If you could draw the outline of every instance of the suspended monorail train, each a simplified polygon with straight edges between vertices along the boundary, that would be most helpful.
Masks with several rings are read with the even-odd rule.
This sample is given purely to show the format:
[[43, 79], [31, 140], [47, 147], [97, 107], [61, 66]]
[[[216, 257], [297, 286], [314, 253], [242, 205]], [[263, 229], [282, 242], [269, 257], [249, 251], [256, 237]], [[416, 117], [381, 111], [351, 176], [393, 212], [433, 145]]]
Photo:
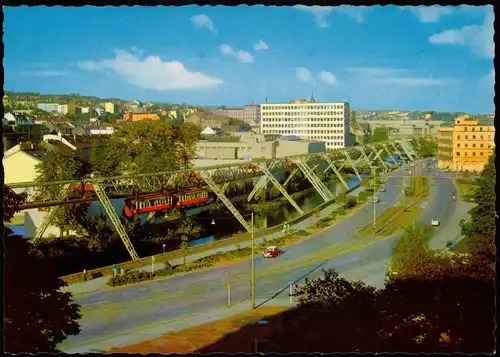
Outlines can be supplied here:
[[[166, 210], [174, 208], [184, 208], [200, 206], [213, 202], [213, 198], [210, 197], [206, 189], [195, 188], [177, 191], [167, 191], [145, 194], [138, 194], [125, 200], [125, 205], [123, 210], [123, 214], [128, 217], [140, 214]], [[68, 187], [76, 197], [89, 199], [94, 196], [94, 187], [90, 184], [70, 184]]]
[[207, 204], [213, 201], [211, 197], [209, 197], [208, 191], [204, 189], [191, 189], [177, 192], [173, 192], [157, 193], [141, 195], [131, 198], [125, 199], [124, 215], [130, 217], [139, 214], [154, 212], [175, 208], [181, 208], [193, 207]]

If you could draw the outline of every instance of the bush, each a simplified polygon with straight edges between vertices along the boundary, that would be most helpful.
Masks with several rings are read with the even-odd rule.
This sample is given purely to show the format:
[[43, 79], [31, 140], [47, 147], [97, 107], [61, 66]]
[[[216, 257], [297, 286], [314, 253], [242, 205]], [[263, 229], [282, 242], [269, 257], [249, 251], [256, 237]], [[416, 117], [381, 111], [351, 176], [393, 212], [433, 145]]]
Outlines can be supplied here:
[[107, 285], [112, 286], [119, 286], [137, 283], [143, 281], [152, 280], [154, 276], [151, 272], [139, 271], [133, 271], [124, 275], [120, 275], [114, 276], [108, 281]]
[[344, 208], [349, 209], [355, 207], [357, 203], [357, 200], [352, 196], [347, 196], [346, 200], [344, 204]]
[[165, 275], [172, 275], [174, 272], [174, 267], [170, 264], [168, 260], [166, 261], [165, 262], [165, 270], [164, 268]]
[[338, 213], [336, 214], [341, 215], [345, 215], [345, 213], [346, 213], [344, 208], [342, 207], [341, 207], [335, 211]]

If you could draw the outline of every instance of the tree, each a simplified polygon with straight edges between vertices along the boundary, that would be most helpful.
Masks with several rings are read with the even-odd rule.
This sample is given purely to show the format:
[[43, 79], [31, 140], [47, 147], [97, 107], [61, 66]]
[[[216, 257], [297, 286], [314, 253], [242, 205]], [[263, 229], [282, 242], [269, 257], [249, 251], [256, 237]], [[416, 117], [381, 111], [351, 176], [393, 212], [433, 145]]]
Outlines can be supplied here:
[[[56, 152], [51, 154], [35, 167], [38, 174], [37, 181], [43, 182], [76, 179], [82, 178], [90, 173], [90, 165], [85, 161], [81, 159], [74, 153], [68, 153]], [[89, 204], [80, 204], [76, 205], [66, 205], [57, 211], [53, 223], [63, 231], [76, 231], [80, 233], [85, 231], [82, 226], [83, 220], [87, 215]], [[61, 186], [43, 186], [35, 193], [37, 198], [49, 200], [57, 200], [60, 194]]]
[[485, 244], [491, 246], [496, 232], [495, 217], [496, 211], [495, 206], [496, 194], [495, 190], [496, 176], [496, 172], [493, 154], [489, 159], [478, 181], [479, 187], [476, 191], [475, 196], [475, 200], [476, 206], [469, 211], [470, 218], [466, 221], [460, 222], [462, 233], [468, 240], [473, 239], [481, 245]]
[[424, 158], [431, 157], [435, 156], [437, 152], [437, 142], [431, 137], [423, 137], [419, 138], [419, 143], [420, 147], [419, 152], [420, 156]]
[[389, 132], [387, 128], [375, 128], [371, 136], [370, 137], [370, 142], [378, 142], [387, 141], [389, 138]]
[[17, 194], [7, 186], [4, 183], [3, 188], [4, 201], [3, 204], [4, 222], [10, 222], [14, 216], [16, 212], [20, 212], [20, 206], [26, 201], [27, 197], [27, 193]]
[[[14, 234], [11, 230], [6, 228], [6, 233], [3, 240], [4, 244], [5, 263], [4, 292], [4, 335], [5, 351], [9, 353], [54, 353], [59, 352], [56, 346], [70, 335], [75, 335], [80, 332], [79, 321], [81, 317], [78, 304], [73, 303], [71, 293], [59, 291], [67, 284], [58, 278], [57, 270], [50, 269], [45, 262], [39, 259], [36, 250], [23, 238]], [[23, 197], [18, 197], [9, 192], [9, 203], [4, 202], [4, 217], [12, 217], [17, 211], [22, 202]]]

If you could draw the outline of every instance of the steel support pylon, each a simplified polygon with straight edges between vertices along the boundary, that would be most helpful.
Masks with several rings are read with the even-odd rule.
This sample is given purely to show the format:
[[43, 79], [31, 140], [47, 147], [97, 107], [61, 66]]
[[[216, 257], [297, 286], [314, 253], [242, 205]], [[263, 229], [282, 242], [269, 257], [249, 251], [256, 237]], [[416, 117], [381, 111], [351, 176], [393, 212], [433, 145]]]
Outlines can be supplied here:
[[[226, 182], [222, 185], [221, 189], [224, 194], [225, 192], [229, 186], [230, 182]], [[215, 201], [216, 202], [218, 202], [219, 199], [218, 195]]]
[[103, 206], [110, 219], [126, 248], [133, 261], [139, 259], [134, 247], [127, 234], [124, 228], [109, 199], [100, 184], [94, 183], [93, 186], [97, 196], [99, 200]]
[[362, 181], [362, 179], [355, 165], [355, 162], [353, 162], [349, 153], [347, 152], [349, 151], [346, 151], [343, 153], [345, 157], [346, 157], [348, 161], [352, 163], [352, 168], [354, 171], [357, 177], [360, 182]]
[[283, 195], [290, 203], [301, 215], [304, 214], [303, 210], [301, 209], [293, 199], [276, 179], [268, 169], [264, 168], [262, 168], [263, 173], [267, 176], [269, 180]]
[[397, 142], [406, 154], [411, 161], [414, 161], [414, 159], [412, 155], [403, 143], [402, 141], [397, 141]]
[[324, 155], [323, 157], [328, 164], [334, 172], [338, 178], [339, 180], [346, 189], [346, 190], [349, 188], [343, 177], [341, 175], [339, 171], [336, 167], [334, 163], [328, 156], [329, 155]]
[[287, 188], [286, 187], [293, 177], [299, 170], [298, 168], [294, 168], [290, 174], [285, 181], [284, 180], [283, 187]]
[[234, 216], [250, 234], [252, 232], [252, 228], [250, 224], [248, 224], [244, 218], [234, 206], [230, 200], [226, 197], [224, 193], [213, 180], [211, 176], [208, 172], [204, 171], [205, 172], [200, 172], [201, 177], [203, 178], [206, 183], [220, 199]]
[[361, 151], [362, 156], [368, 165], [370, 169], [370, 170], [374, 170], [374, 166], [372, 164], [372, 160], [370, 160], [371, 155], [370, 153], [370, 156], [367, 156], [364, 150], [364, 148], [362, 148]]
[[383, 160], [381, 156], [380, 156], [383, 151], [384, 150], [380, 150], [378, 153], [375, 148], [376, 147], [374, 147], [370, 145], [370, 148], [376, 156], [375, 156], [374, 160], [376, 160], [378, 158], [379, 161], [382, 165], [384, 169], [384, 170], [388, 170], [388, 168]]
[[326, 187], [317, 177], [308, 165], [300, 159], [295, 161], [298, 167], [304, 174], [304, 175], [309, 181], [316, 190], [321, 197], [327, 202], [333, 199], [333, 195]]
[[[265, 174], [264, 176], [260, 177], [260, 178], [247, 198], [247, 202], [250, 202], [251, 200], [259, 190], [267, 188], [267, 178]], [[275, 166], [275, 162], [272, 162], [269, 166], [269, 170], [270, 170]], [[261, 169], [266, 165], [264, 164], [265, 165], [260, 165], [261, 167]]]
[[393, 163], [394, 164], [399, 166], [398, 162], [396, 161], [391, 152], [388, 148], [388, 147], [385, 143], [383, 144], [382, 145], [390, 157]]
[[148, 223], [152, 221], [151, 220], [155, 217], [155, 212], [150, 212], [147, 217], [146, 219], [146, 223], [147, 221]]
[[390, 143], [396, 153], [397, 154], [398, 154], [401, 159], [402, 160], [406, 163], [407, 162], [407, 158], [403, 157], [403, 155], [399, 149], [398, 149], [396, 144], [392, 142]]
[[[60, 206], [56, 206], [58, 207], [51, 208], [47, 214], [44, 218], [41, 224], [36, 231], [35, 235], [32, 241], [35, 244], [37, 244], [39, 240], [43, 237], [43, 235], [53, 220], [56, 214], [61, 208]], [[67, 197], [69, 193], [68, 189], [69, 185], [64, 185], [61, 192], [59, 192], [58, 196], [58, 200], [63, 200]]]

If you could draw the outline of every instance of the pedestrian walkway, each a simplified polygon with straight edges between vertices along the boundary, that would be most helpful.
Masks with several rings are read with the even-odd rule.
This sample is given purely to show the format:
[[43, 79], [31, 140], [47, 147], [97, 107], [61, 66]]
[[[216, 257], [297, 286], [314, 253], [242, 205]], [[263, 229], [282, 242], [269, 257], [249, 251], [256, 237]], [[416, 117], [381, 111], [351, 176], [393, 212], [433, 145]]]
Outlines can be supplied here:
[[[83, 275], [82, 282], [69, 285], [61, 290], [68, 291], [76, 295], [90, 293], [110, 289], [106, 284], [109, 280], [111, 276], [104, 276], [83, 283]], [[296, 231], [303, 230], [313, 225], [320, 219], [327, 216], [342, 206], [336, 203], [332, 203], [317, 213], [298, 222], [290, 224], [290, 231]], [[252, 243], [250, 239], [241, 242], [221, 247], [211, 249], [186, 256], [186, 262], [190, 262], [211, 255], [222, 252], [226, 252], [238, 249], [238, 247], [243, 248], [250, 247]], [[280, 230], [255, 239], [255, 245], [263, 243], [265, 239], [267, 241], [285, 236], [284, 232]], [[132, 271], [149, 271], [153, 270], [156, 271], [164, 269], [164, 262], [157, 262], [153, 264], [149, 263]], [[168, 262], [173, 266], [183, 264], [184, 259], [182, 258], [173, 259]], [[350, 195], [360, 195], [358, 194], [366, 189], [360, 186], [351, 192]]]

